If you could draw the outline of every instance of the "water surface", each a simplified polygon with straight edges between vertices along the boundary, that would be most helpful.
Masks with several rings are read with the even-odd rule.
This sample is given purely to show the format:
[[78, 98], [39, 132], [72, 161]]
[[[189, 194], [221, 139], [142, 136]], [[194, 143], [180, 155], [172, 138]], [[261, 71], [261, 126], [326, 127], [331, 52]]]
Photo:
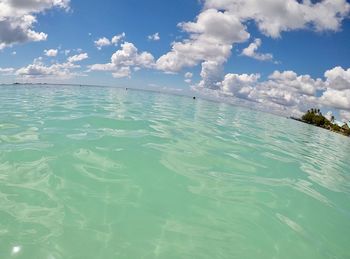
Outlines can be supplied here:
[[0, 86], [0, 258], [46, 258], [50, 259], [69, 258], [184, 258], [308, 258], [350, 258], [350, 138], [281, 117], [219, 103], [185, 97], [108, 87], [32, 86]]

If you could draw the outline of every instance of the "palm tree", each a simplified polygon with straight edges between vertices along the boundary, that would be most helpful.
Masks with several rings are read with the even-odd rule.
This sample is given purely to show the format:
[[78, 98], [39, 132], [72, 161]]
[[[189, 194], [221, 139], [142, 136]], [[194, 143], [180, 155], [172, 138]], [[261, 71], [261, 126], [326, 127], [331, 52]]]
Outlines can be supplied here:
[[334, 123], [335, 118], [332, 114], [331, 118], [331, 122]]

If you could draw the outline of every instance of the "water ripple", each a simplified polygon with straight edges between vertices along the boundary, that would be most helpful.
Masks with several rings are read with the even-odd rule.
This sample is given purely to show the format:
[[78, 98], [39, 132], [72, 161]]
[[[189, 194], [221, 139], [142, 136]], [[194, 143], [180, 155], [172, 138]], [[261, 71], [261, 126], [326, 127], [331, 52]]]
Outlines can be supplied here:
[[0, 86], [0, 257], [47, 258], [299, 258], [349, 258], [348, 240], [350, 225], [350, 142], [348, 138], [305, 124], [252, 110], [185, 97], [108, 87], [32, 86]]

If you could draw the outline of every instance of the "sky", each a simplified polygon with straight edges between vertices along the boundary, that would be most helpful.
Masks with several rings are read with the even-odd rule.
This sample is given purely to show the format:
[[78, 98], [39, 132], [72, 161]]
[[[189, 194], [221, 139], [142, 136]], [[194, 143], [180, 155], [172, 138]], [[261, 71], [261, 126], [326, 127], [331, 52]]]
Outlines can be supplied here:
[[156, 87], [194, 91], [261, 109], [299, 116], [312, 107], [316, 107], [329, 117], [334, 114], [339, 121], [349, 121], [350, 114], [350, 2], [345, 0], [179, 0], [173, 1], [167, 0], [101, 0], [97, 1], [75, 0], [0, 0], [0, 84], [17, 82], [91, 84], [145, 88]]

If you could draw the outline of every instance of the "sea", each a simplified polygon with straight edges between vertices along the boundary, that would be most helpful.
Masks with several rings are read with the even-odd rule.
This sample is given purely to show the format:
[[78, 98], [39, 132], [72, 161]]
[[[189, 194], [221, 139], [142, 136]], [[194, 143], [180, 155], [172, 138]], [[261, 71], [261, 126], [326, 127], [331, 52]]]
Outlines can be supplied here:
[[112, 87], [47, 85], [1, 85], [0, 90], [0, 258], [56, 259], [163, 258], [182, 258], [297, 259], [350, 258], [350, 138], [287, 118], [228, 104], [172, 94]]

